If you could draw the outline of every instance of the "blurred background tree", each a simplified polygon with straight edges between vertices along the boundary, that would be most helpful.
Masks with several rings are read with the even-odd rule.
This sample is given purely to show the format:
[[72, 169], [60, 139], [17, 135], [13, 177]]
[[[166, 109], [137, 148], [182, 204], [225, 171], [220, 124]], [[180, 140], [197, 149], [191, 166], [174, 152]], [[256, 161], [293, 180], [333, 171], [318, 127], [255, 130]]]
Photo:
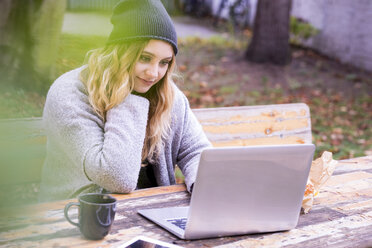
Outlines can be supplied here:
[[245, 56], [249, 61], [261, 63], [267, 62], [280, 65], [284, 65], [289, 63], [291, 59], [290, 54], [289, 34], [290, 34], [289, 26], [290, 20], [291, 0], [259, 0], [253, 29], [253, 36], [246, 51]]
[[44, 91], [49, 84], [44, 83], [50, 80], [53, 76], [54, 63], [56, 58], [59, 38], [66, 6], [66, 0], [0, 0], [0, 68], [1, 78], [0, 85], [3, 87], [18, 87], [26, 89], [32, 89]]

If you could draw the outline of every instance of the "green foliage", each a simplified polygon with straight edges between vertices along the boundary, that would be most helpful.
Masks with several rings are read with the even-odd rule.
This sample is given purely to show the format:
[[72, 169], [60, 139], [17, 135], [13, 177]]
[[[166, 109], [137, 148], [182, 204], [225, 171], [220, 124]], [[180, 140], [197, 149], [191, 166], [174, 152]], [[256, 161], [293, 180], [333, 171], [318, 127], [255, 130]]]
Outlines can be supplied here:
[[291, 16], [290, 19], [291, 42], [295, 44], [300, 44], [302, 40], [306, 40], [313, 36], [314, 36], [319, 33], [319, 30], [317, 29], [307, 22], [301, 19]]
[[99, 16], [104, 16], [108, 19], [110, 19], [112, 15], [112, 10], [99, 9], [95, 10], [89, 9], [69, 9], [65, 12], [67, 13], [82, 14], [96, 15]]
[[61, 37], [60, 45], [57, 58], [56, 67], [56, 75], [60, 75], [70, 70], [78, 67], [84, 64], [85, 57], [88, 51], [104, 46], [107, 38], [100, 36], [86, 36], [71, 34], [63, 34]]
[[2, 88], [9, 87], [26, 89], [29, 90], [46, 91], [46, 85], [52, 76], [54, 63], [56, 58], [56, 52], [63, 19], [66, 1], [62, 0], [54, 1], [8, 1], [3, 7], [6, 14], [2, 16], [0, 34], [1, 39], [0, 44], [1, 49], [0, 62], [0, 84]]
[[194, 46], [192, 47], [194, 48], [199, 47], [204, 49], [207, 46], [209, 46], [211, 51], [212, 50], [215, 52], [219, 52], [222, 48], [222, 50], [227, 49], [234, 49], [238, 50], [247, 48], [246, 47], [246, 42], [239, 39], [232, 38], [228, 38], [220, 35], [218, 36], [213, 36], [207, 39], [201, 39], [200, 37], [192, 36], [184, 38], [179, 38], [178, 42], [180, 47]]
[[1, 90], [0, 97], [0, 119], [16, 118], [29, 117], [40, 117], [42, 114], [43, 106], [45, 101], [45, 97], [35, 92], [31, 92], [20, 89], [15, 89], [10, 88]]
[[[42, 116], [42, 111], [45, 100], [45, 90], [36, 91], [32, 91], [20, 88], [10, 87], [5, 87], [1, 86], [0, 93], [0, 119], [9, 118], [36, 117]], [[59, 76], [68, 71], [83, 65], [86, 53], [91, 50], [105, 45], [106, 37], [96, 36], [85, 36], [79, 35], [63, 34], [61, 36], [56, 65], [56, 75]], [[44, 88], [48, 88], [52, 84], [54, 79], [53, 79], [46, 83], [49, 83]]]
[[222, 95], [231, 94], [235, 94], [239, 89], [240, 88], [236, 85], [224, 85], [226, 86], [222, 86], [219, 90], [219, 91]]

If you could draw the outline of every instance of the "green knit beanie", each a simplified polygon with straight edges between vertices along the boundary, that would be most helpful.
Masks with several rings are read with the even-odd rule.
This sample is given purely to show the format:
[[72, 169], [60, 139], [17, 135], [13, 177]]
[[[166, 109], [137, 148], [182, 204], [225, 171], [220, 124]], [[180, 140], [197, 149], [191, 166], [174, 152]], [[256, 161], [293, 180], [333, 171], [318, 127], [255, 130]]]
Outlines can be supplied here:
[[156, 39], [163, 40], [170, 43], [174, 49], [174, 53], [177, 54], [178, 50], [177, 45], [177, 36], [174, 25], [166, 10], [160, 0], [121, 0], [114, 8], [112, 17], [111, 18], [111, 22], [113, 25], [113, 29], [108, 39], [107, 44], [119, 43], [123, 42], [147, 39]]

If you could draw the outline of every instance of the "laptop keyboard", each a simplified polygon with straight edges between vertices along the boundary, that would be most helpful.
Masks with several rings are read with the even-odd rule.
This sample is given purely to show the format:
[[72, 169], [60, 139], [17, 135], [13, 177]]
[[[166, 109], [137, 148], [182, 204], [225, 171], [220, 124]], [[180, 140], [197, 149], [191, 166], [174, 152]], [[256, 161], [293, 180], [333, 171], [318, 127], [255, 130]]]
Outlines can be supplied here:
[[178, 218], [176, 219], [168, 219], [167, 221], [171, 223], [184, 230], [185, 230], [186, 225], [187, 221], [187, 218]]

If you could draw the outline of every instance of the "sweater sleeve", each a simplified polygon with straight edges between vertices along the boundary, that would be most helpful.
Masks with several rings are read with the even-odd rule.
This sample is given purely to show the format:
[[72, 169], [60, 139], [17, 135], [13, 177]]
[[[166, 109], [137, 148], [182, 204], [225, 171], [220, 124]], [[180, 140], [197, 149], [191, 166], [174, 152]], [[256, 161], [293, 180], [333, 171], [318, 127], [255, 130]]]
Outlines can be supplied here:
[[203, 130], [201, 125], [198, 121], [193, 113], [185, 96], [184, 97], [185, 107], [183, 123], [184, 127], [183, 129], [180, 147], [178, 154], [178, 159], [177, 164], [185, 177], [185, 183], [189, 192], [191, 192], [190, 190], [191, 186], [195, 181], [201, 153], [204, 148], [212, 146], [207, 138]]
[[112, 192], [125, 193], [132, 191], [136, 188], [141, 162], [141, 157], [146, 130], [149, 102], [145, 98], [133, 95], [129, 95], [129, 97], [120, 105], [108, 111], [104, 128], [103, 133], [99, 135], [103, 138], [102, 141], [91, 145], [85, 156], [84, 167], [87, 177], [97, 184]]
[[67, 91], [56, 86], [48, 95], [44, 111], [44, 121], [47, 131], [48, 139], [52, 139], [59, 147], [58, 151], [53, 151], [62, 153], [70, 159], [75, 165], [76, 170], [69, 173], [81, 173], [82, 177], [86, 177], [94, 183], [112, 192], [125, 193], [132, 191], [136, 188], [140, 168], [142, 149], [146, 131], [147, 119], [149, 104], [148, 100], [142, 97], [130, 95], [121, 103], [106, 113], [106, 122], [102, 121], [93, 110], [86, 97], [82, 92], [78, 92], [74, 90]]

